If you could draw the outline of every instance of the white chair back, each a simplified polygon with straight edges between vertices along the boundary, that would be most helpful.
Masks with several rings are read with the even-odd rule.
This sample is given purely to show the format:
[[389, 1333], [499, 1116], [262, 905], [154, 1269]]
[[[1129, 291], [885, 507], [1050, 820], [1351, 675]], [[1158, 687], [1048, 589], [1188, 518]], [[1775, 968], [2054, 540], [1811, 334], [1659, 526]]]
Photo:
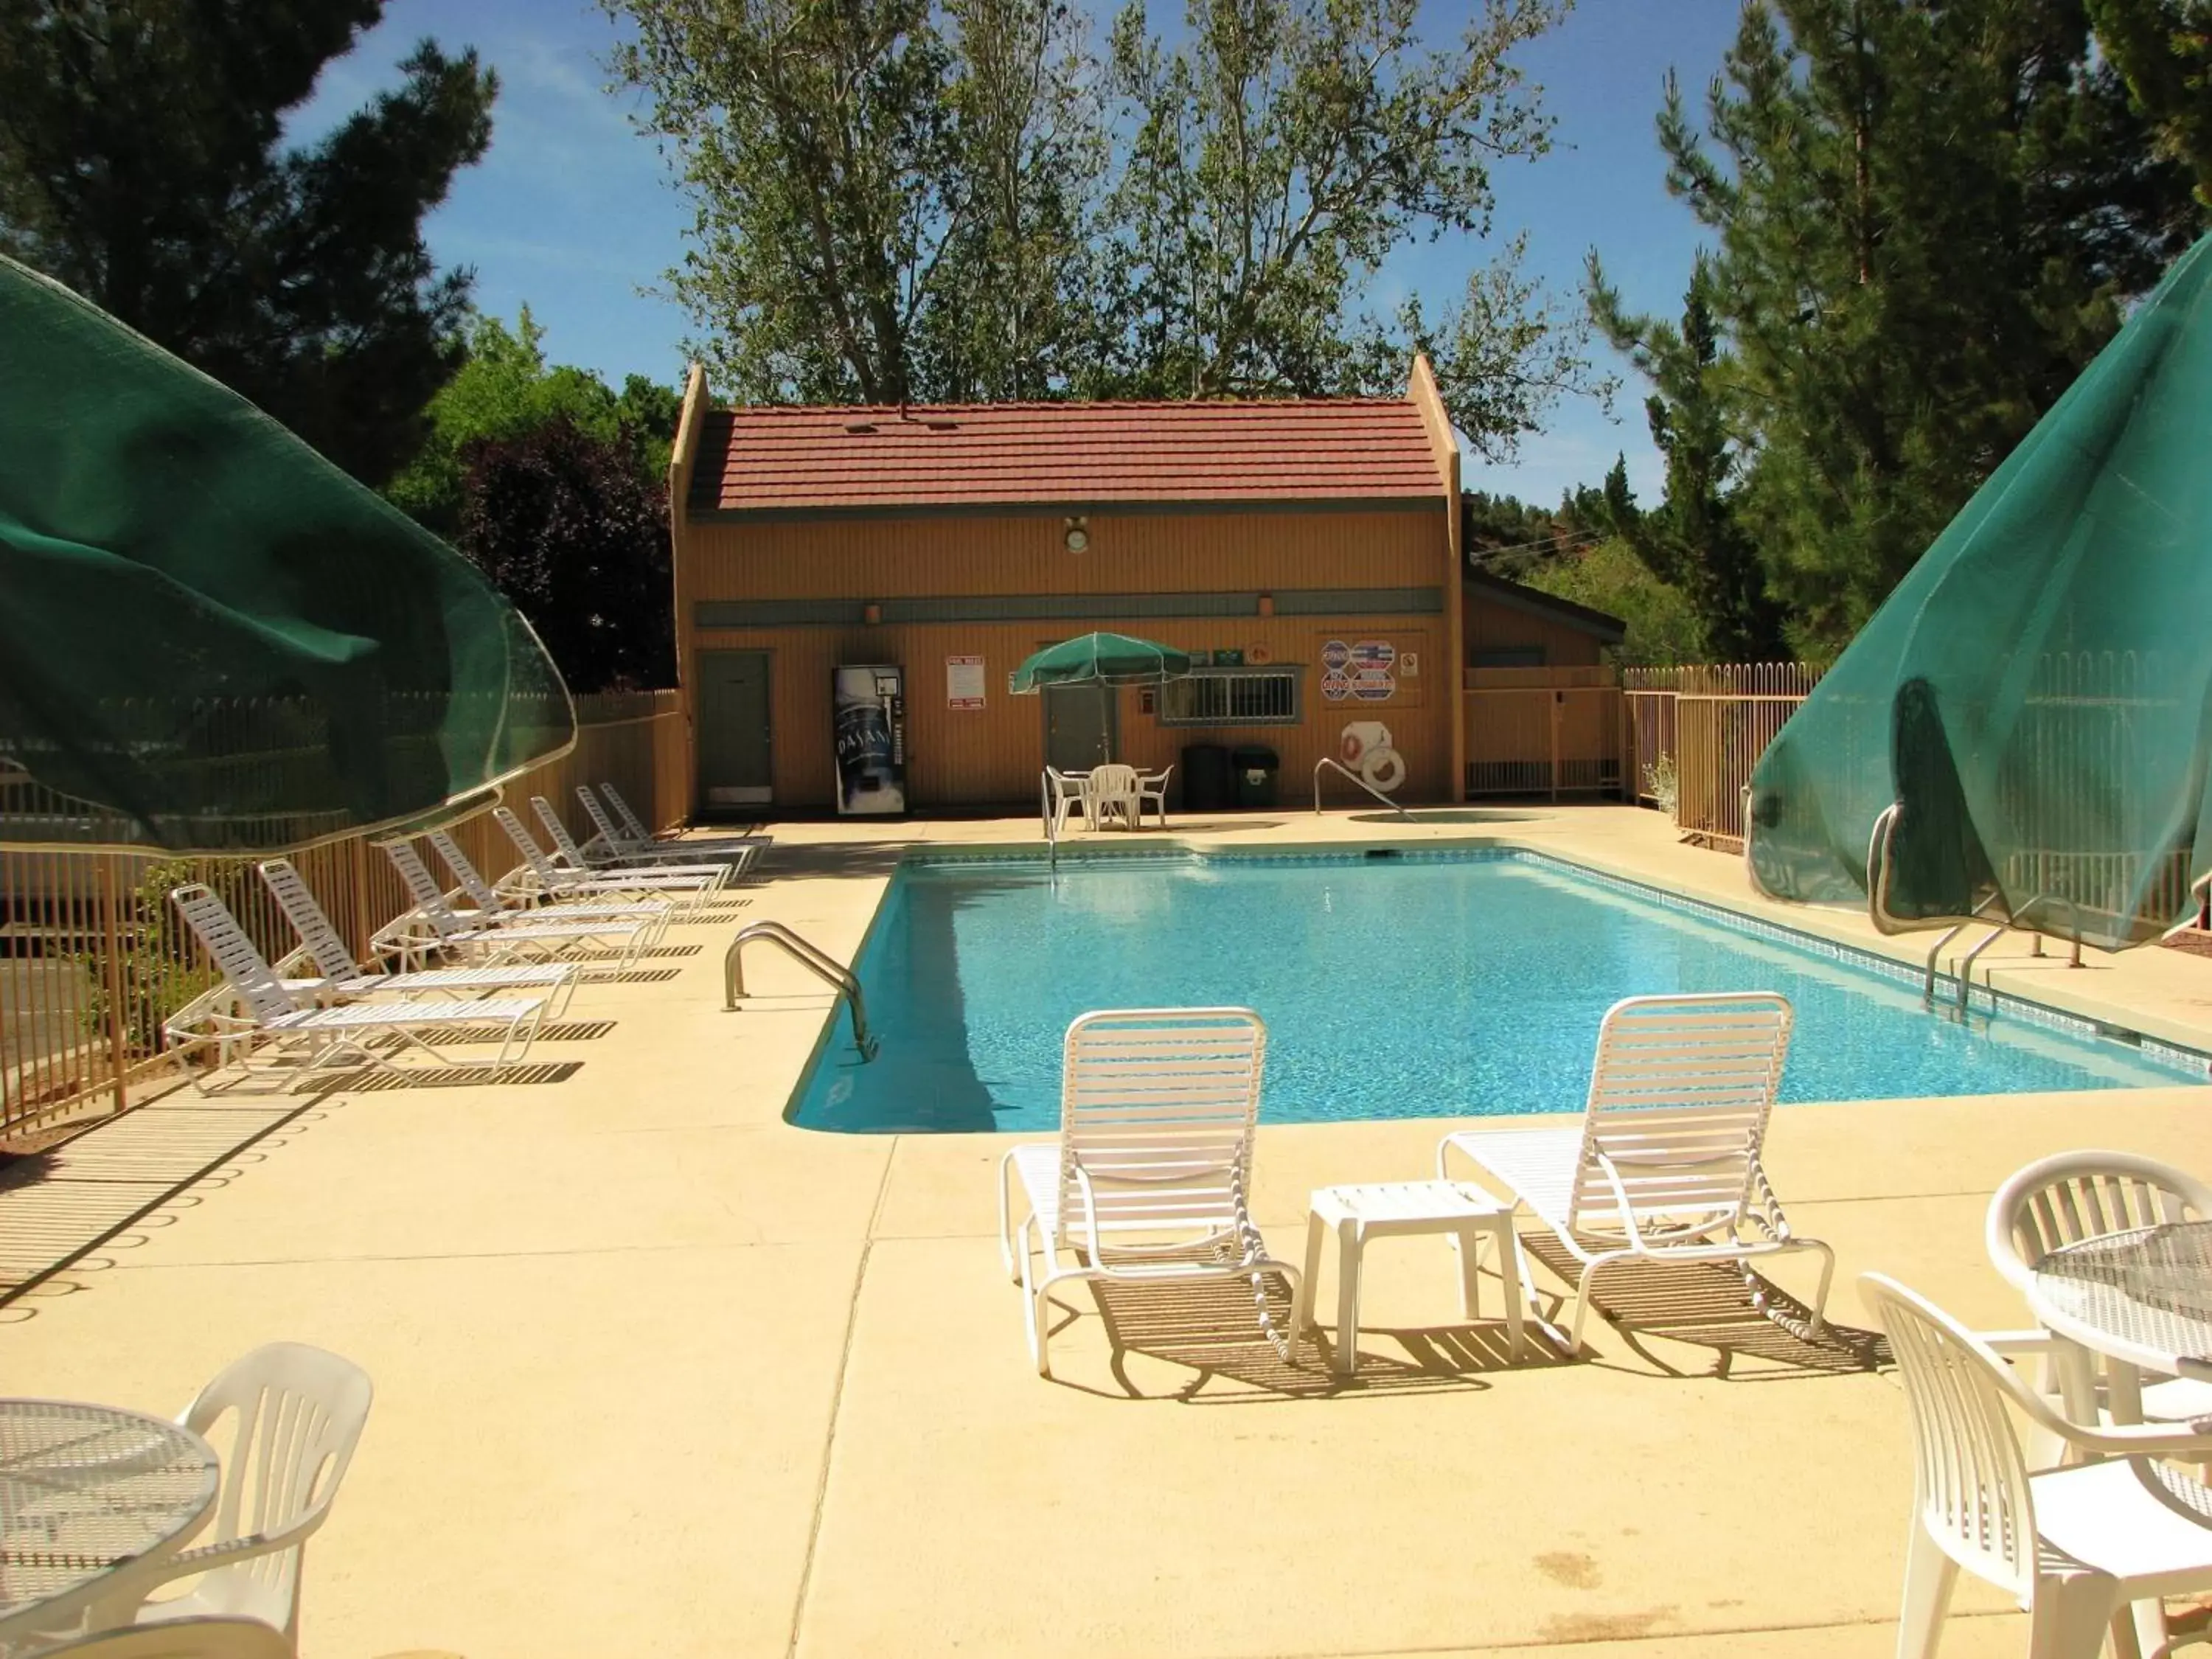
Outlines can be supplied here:
[[54, 1647], [38, 1647], [39, 1659], [297, 1659], [294, 1646], [276, 1628], [254, 1619], [193, 1617], [100, 1632]]
[[1789, 1000], [1773, 992], [1635, 997], [1616, 1003], [1604, 1017], [1598, 1042], [1566, 1222], [1574, 1231], [1626, 1232], [1632, 1226], [1648, 1238], [1706, 1230], [1743, 1213], [1756, 1173], [1759, 1153], [1784, 1070], [1793, 1017]]
[[1155, 1249], [1216, 1236], [1235, 1224], [1237, 1198], [1249, 1169], [1265, 1060], [1266, 1030], [1257, 1013], [1241, 1008], [1105, 1010], [1082, 1015], [1071, 1024], [1065, 1038], [1059, 1208], [1060, 1243], [1091, 1249], [1087, 1216], [1095, 1215], [1100, 1247], [1113, 1244], [1112, 1234], [1158, 1236]]
[[633, 842], [640, 845], [648, 845], [655, 840], [653, 834], [631, 808], [612, 782], [604, 781], [599, 787], [601, 798], [623, 822]]
[[[180, 1420], [204, 1437], [234, 1417], [211, 1531], [197, 1541], [203, 1546], [301, 1529], [310, 1532], [324, 1521], [358, 1443], [374, 1391], [367, 1372], [347, 1358], [307, 1345], [277, 1341], [242, 1355], [208, 1384]], [[301, 1547], [242, 1559], [215, 1571], [245, 1575], [280, 1604], [296, 1609]]]
[[563, 884], [563, 877], [512, 810], [503, 805], [494, 808], [494, 815], [533, 874], [544, 887], [550, 888]]
[[1916, 1503], [1928, 1533], [1951, 1559], [2026, 1602], [2033, 1598], [2036, 1577], [2038, 1536], [2026, 1461], [2007, 1408], [2014, 1389], [2004, 1363], [1969, 1330], [1911, 1290], [1880, 1274], [1863, 1275], [1861, 1285], [1889, 1341], [1909, 1407], [1914, 1449]]
[[574, 793], [598, 833], [610, 848], [617, 851], [631, 850], [634, 845], [626, 833], [617, 826], [587, 784], [579, 783], [574, 787]]
[[1998, 1273], [2024, 1292], [2030, 1287], [2036, 1264], [2062, 1246], [2118, 1232], [2184, 1220], [2212, 1218], [2212, 1187], [2179, 1169], [2139, 1155], [2105, 1149], [2061, 1152], [2027, 1165], [2006, 1180], [1993, 1197], [1985, 1221], [1985, 1247]]
[[583, 872], [590, 868], [588, 861], [550, 801], [542, 795], [531, 798], [533, 810], [554, 844], [558, 856], [572, 871]]
[[349, 979], [360, 976], [363, 971], [301, 874], [287, 860], [276, 859], [260, 863], [258, 871], [325, 978]]
[[1133, 767], [1127, 764], [1109, 763], [1093, 768], [1088, 775], [1091, 789], [1102, 799], [1133, 796], [1138, 787], [1138, 774]]
[[264, 957], [218, 896], [204, 884], [192, 883], [174, 889], [169, 897], [214, 963], [256, 1019], [264, 1024], [297, 1012], [299, 1006], [284, 988]]
[[441, 829], [427, 831], [425, 836], [471, 902], [484, 915], [496, 915], [509, 908], [489, 885], [448, 831]]
[[380, 843], [400, 876], [416, 908], [440, 937], [448, 937], [462, 930], [462, 924], [411, 843], [404, 840], [393, 840]]

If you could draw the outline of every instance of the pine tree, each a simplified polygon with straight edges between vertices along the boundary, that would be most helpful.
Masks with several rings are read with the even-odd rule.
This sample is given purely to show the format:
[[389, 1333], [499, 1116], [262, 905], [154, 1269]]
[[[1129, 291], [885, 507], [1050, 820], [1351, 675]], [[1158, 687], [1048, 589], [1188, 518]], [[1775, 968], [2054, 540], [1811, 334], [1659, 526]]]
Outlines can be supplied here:
[[384, 0], [262, 0], [257, 4], [182, 4], [179, 0], [21, 0], [0, 9], [0, 250], [46, 273], [257, 404], [364, 482], [380, 485], [416, 449], [424, 405], [459, 366], [470, 272], [437, 272], [420, 235], [422, 218], [488, 147], [496, 79], [469, 51], [451, 58], [425, 40], [403, 64], [404, 79], [309, 149], [282, 149], [283, 115], [309, 97], [320, 71], [380, 18]]
[[2124, 76], [2136, 107], [2154, 122], [2163, 152], [2190, 170], [2198, 205], [2212, 216], [2212, 0], [2086, 0], [2103, 52]]
[[1767, 592], [1767, 576], [1755, 542], [1739, 518], [1735, 483], [1742, 453], [1729, 407], [1727, 377], [1730, 371], [1715, 317], [1711, 262], [1700, 257], [1694, 269], [1679, 326], [1626, 312], [1594, 254], [1589, 266], [1588, 300], [1596, 325], [1653, 387], [1645, 406], [1650, 434], [1667, 465], [1665, 496], [1657, 510], [1639, 512], [1627, 485], [1625, 461], [1618, 461], [1605, 484], [1606, 511], [1612, 527], [1659, 580], [1682, 593], [1697, 619], [1709, 661], [1767, 661], [1783, 653], [1782, 614]]
[[1770, 563], [1770, 584], [1806, 649], [1841, 642], [1874, 609], [1938, 532], [2116, 329], [2124, 301], [2147, 289], [2185, 242], [2191, 217], [2186, 173], [2160, 158], [2116, 71], [2096, 57], [2081, 5], [2060, 0], [1751, 0], [1707, 105], [1708, 135], [1698, 133], [1670, 76], [1659, 128], [1671, 188], [1716, 234], [1708, 300], [1730, 360], [1730, 397], [1752, 459], [1735, 506]]

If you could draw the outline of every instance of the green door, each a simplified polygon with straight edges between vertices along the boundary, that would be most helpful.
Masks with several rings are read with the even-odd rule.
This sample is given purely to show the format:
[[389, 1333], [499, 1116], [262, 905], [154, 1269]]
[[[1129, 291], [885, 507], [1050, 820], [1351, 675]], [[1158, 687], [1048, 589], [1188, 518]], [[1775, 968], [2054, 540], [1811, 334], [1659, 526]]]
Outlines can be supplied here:
[[1046, 764], [1062, 771], [1086, 771], [1114, 757], [1118, 696], [1115, 687], [1096, 684], [1049, 687], [1042, 694], [1046, 729], [1044, 746]]
[[708, 651], [698, 656], [698, 787], [702, 805], [708, 808], [769, 803], [773, 799], [769, 683], [770, 653], [758, 651]]

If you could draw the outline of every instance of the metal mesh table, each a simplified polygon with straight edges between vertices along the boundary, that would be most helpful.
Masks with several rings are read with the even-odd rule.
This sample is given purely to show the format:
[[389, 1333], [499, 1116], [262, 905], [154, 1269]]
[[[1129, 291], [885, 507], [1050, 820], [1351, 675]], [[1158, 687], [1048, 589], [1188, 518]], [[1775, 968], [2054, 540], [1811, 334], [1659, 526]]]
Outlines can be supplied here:
[[2137, 1229], [2094, 1238], [2052, 1252], [2036, 1265], [2030, 1301], [2038, 1316], [2050, 1329], [2093, 1350], [2142, 1370], [2212, 1379], [2212, 1222], [2187, 1222]]
[[216, 1455], [202, 1437], [173, 1422], [117, 1408], [54, 1401], [0, 1399], [0, 1643], [30, 1626], [60, 1620], [96, 1596], [104, 1579], [187, 1540], [212, 1505], [219, 1475]]

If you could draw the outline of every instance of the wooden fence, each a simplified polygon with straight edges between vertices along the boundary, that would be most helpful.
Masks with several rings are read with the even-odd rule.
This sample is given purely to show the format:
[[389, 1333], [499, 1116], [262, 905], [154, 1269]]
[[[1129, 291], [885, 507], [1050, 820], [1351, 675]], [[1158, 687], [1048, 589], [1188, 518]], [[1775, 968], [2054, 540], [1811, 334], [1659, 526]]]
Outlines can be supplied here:
[[1620, 723], [1622, 696], [1617, 671], [1609, 666], [1468, 670], [1464, 690], [1468, 753], [1465, 793], [1468, 795], [1539, 795], [1555, 800], [1571, 796], [1614, 796], [1623, 790]]
[[[0, 1138], [105, 1105], [121, 1109], [134, 1083], [161, 1066], [161, 1021], [210, 981], [164, 895], [185, 881], [204, 881], [218, 890], [272, 961], [296, 942], [249, 858], [172, 858], [117, 853], [9, 851], [0, 846]], [[635, 810], [658, 829], [684, 820], [682, 719], [673, 690], [579, 697], [579, 738], [568, 753], [507, 784], [504, 797], [534, 823], [526, 804], [534, 794], [556, 801], [580, 840], [592, 833], [573, 793], [577, 783], [612, 781]], [[388, 859], [357, 835], [312, 846], [293, 860], [353, 950], [365, 956], [369, 936], [410, 907]], [[453, 828], [470, 859], [495, 878], [516, 863], [515, 853], [487, 811]], [[29, 810], [19, 793], [10, 810]]]

